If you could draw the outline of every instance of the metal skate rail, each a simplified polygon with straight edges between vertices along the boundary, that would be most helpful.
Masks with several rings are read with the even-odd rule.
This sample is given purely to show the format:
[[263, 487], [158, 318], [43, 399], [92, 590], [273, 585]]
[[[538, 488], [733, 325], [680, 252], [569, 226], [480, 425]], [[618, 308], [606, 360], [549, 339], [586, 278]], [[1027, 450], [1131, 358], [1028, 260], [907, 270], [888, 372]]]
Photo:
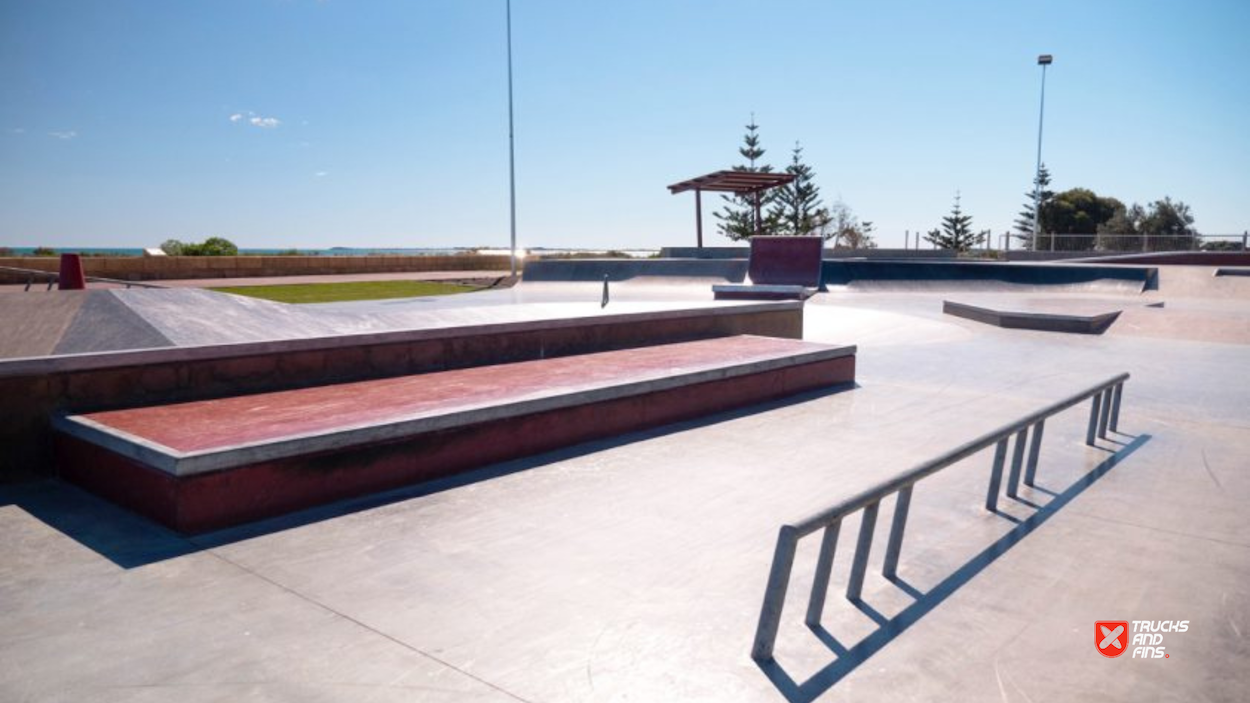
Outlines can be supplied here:
[[[0, 266], [0, 271], [12, 273], [24, 274], [27, 278], [24, 290], [29, 291], [33, 284], [36, 277], [48, 278], [47, 290], [51, 290], [54, 285], [59, 281], [59, 273], [35, 269]], [[86, 282], [96, 282], [123, 285], [127, 288], [133, 287], [152, 288], [167, 288], [167, 286], [155, 284], [93, 276], [85, 276]]]
[[[995, 449], [985, 505], [987, 510], [996, 512], [1009, 440], [1014, 434], [1015, 440], [1006, 492], [1009, 497], [1016, 497], [1021, 477], [1025, 485], [1033, 486], [1046, 419], [1092, 398], [1085, 443], [1093, 447], [1097, 438], [1106, 438], [1107, 431], [1117, 431], [1123, 385], [1130, 375], [1122, 373], [994, 430], [826, 509], [780, 528], [751, 655], [757, 661], [771, 661], [799, 539], [824, 529], [805, 621], [810, 626], [819, 625], [825, 602], [842, 519], [859, 510], [863, 513], [846, 592], [847, 599], [854, 601], [860, 598], [881, 500], [898, 493], [882, 571], [886, 578], [895, 578], [913, 487], [917, 482], [992, 445]], [[1027, 463], [1025, 459], [1026, 442], [1028, 446]]]

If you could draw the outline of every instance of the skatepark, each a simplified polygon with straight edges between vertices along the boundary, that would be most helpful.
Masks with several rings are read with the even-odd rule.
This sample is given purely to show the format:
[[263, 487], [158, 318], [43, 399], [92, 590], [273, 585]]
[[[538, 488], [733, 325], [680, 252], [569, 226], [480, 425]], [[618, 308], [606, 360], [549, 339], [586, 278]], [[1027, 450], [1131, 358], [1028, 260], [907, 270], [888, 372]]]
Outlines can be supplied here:
[[[764, 286], [748, 258], [531, 262], [516, 286], [446, 297], [292, 306], [188, 288], [4, 292], [0, 371], [6, 414], [7, 472], [23, 478], [0, 486], [3, 533], [0, 688], [10, 700], [748, 700], [1238, 700], [1244, 697], [1250, 623], [1250, 465], [1250, 277], [1239, 254], [1206, 262], [991, 263], [853, 259], [820, 261], [801, 295], [717, 299], [714, 286]], [[1103, 657], [1089, 632], [1097, 621], [1188, 621], [1187, 632], [1164, 635], [1167, 658]]]

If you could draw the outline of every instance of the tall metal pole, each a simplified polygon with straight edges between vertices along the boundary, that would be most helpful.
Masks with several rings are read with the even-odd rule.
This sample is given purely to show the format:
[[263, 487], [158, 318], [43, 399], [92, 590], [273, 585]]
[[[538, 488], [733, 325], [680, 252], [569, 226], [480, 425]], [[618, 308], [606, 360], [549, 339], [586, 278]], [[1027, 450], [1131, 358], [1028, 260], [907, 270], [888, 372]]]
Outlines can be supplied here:
[[511, 22], [510, 0], [506, 0], [507, 34], [508, 92], [509, 142], [510, 211], [510, 268], [511, 276], [515, 277], [517, 273], [516, 209], [515, 168], [514, 143], [513, 98]]
[[[1045, 86], [1046, 68], [1053, 60], [1052, 55], [1039, 55], [1038, 64], [1042, 66], [1041, 103], [1039, 111], [1039, 123], [1037, 156], [1035, 176], [1033, 243], [1032, 250], [1037, 252], [1040, 234], [1040, 210], [1041, 188], [1040, 176], [1043, 128]], [[1052, 235], [1050, 247], [1054, 251], [1054, 238]]]

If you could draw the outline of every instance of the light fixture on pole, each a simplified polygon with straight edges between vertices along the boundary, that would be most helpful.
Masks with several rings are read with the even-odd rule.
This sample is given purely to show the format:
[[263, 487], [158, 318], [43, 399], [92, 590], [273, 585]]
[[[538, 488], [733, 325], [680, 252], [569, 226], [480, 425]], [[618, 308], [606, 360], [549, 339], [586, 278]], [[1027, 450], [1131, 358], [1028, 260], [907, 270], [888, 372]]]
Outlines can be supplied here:
[[514, 140], [513, 111], [512, 49], [510, 0], [506, 0], [507, 48], [508, 88], [509, 147], [510, 205], [510, 272], [512, 277], [516, 277], [517, 273], [516, 213], [515, 175]]
[[[1035, 176], [1034, 213], [1032, 250], [1037, 252], [1040, 234], [1041, 174], [1041, 158], [1043, 125], [1046, 67], [1053, 62], [1053, 55], [1043, 54], [1038, 57], [1037, 62], [1042, 68], [1041, 101], [1039, 112], [1039, 123], [1037, 157]], [[1052, 235], [1050, 247], [1054, 251], [1054, 237]]]

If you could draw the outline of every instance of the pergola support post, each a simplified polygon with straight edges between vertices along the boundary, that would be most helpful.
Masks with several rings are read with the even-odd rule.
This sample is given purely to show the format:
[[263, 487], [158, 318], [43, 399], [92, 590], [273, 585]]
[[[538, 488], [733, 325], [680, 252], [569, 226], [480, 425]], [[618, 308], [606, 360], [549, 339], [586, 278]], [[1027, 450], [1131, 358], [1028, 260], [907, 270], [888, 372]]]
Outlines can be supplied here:
[[695, 188], [696, 206], [696, 222], [697, 244], [697, 248], [702, 249], [703, 247], [703, 240], [701, 202], [701, 189]]

